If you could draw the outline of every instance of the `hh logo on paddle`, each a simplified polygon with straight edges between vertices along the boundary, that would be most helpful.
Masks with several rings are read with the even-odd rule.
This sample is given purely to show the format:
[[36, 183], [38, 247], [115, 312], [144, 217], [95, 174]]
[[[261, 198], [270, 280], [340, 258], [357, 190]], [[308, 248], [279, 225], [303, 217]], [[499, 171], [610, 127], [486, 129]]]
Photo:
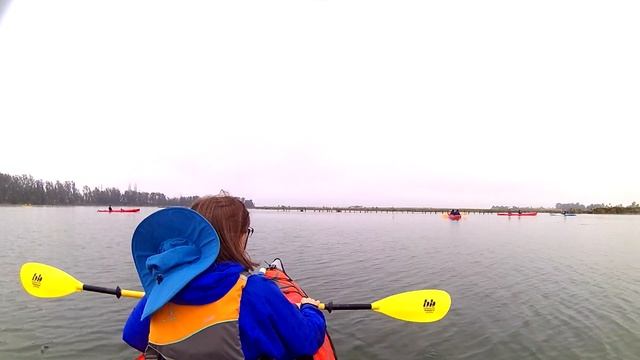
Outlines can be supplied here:
[[35, 272], [32, 278], [32, 283], [33, 287], [38, 288], [40, 287], [42, 280], [42, 275]]
[[426, 314], [427, 313], [433, 313], [435, 310], [435, 306], [436, 304], [434, 300], [432, 299], [425, 299], [423, 304], [423, 308]]

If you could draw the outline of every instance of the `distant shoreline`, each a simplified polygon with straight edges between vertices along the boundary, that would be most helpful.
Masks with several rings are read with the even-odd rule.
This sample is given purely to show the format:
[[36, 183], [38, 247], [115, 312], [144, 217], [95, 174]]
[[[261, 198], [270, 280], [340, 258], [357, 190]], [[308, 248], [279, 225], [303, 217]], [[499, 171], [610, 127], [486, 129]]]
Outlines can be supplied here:
[[[310, 212], [393, 212], [420, 213], [448, 213], [452, 208], [412, 207], [363, 207], [359, 206], [343, 207], [324, 207], [302, 206], [256, 206], [254, 209], [287, 211]], [[462, 213], [501, 213], [506, 212], [517, 213], [519, 209], [523, 212], [554, 213], [560, 214], [562, 210], [558, 209], [538, 208], [500, 209], [466, 208], [456, 208]], [[609, 208], [597, 208], [590, 210], [584, 210], [568, 211], [569, 213], [580, 214], [623, 214], [640, 215], [640, 208], [636, 207], [629, 208], [623, 207], [611, 207]]]
[[[248, 209], [283, 211], [306, 212], [367, 213], [447, 213], [453, 208], [410, 207], [347, 207], [327, 206], [323, 207], [311, 206], [282, 206], [257, 206], [251, 207]], [[640, 215], [640, 208], [616, 207], [600, 208], [589, 210], [570, 211], [569, 213], [576, 214], [602, 214], [625, 215]], [[0, 203], [0, 207], [82, 207], [105, 208], [109, 205], [77, 204], [71, 204], [45, 205]], [[463, 215], [468, 214], [488, 214], [509, 212], [517, 214], [518, 210], [508, 209], [457, 208]], [[555, 214], [561, 214], [562, 210], [555, 209], [525, 208], [520, 208], [521, 212], [533, 212]], [[148, 205], [128, 204], [126, 205], [119, 205], [115, 208], [137, 207], [156, 208], [163, 208], [168, 206], [156, 205]]]
[[[190, 196], [169, 197], [159, 192], [139, 192], [136, 187], [122, 191], [114, 187], [101, 188], [85, 186], [81, 189], [77, 189], [74, 181], [47, 181], [39, 179], [35, 179], [30, 175], [12, 175], [0, 173], [0, 205], [31, 206], [55, 206], [132, 207], [152, 207], [189, 206], [201, 196], [194, 195]], [[604, 204], [593, 204], [586, 206], [579, 203], [557, 203], [555, 208], [535, 207], [518, 207], [507, 204], [499, 204], [488, 209], [478, 208], [461, 208], [457, 207], [445, 208], [424, 207], [354, 206], [343, 207], [335, 206], [289, 206], [285, 205], [271, 206], [256, 206], [252, 200], [238, 197], [250, 209], [260, 209], [290, 211], [313, 211], [320, 212], [324, 211], [343, 212], [402, 212], [425, 213], [444, 213], [456, 208], [465, 213], [471, 213], [524, 212], [559, 213], [563, 210], [577, 214], [591, 213], [596, 214], [640, 214], [640, 206], [635, 201], [629, 206], [608, 206]], [[221, 190], [221, 193], [229, 194]]]

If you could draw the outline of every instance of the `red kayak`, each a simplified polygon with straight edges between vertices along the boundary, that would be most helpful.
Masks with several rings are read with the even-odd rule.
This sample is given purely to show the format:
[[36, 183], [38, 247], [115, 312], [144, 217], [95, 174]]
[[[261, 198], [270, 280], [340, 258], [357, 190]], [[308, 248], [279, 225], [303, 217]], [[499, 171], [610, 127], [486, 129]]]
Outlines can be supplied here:
[[105, 209], [101, 209], [97, 210], [97, 212], [104, 213], [132, 213], [139, 212], [141, 208], [127, 209], [119, 208], [121, 209], [115, 209], [111, 210]]
[[[261, 269], [261, 272], [264, 272], [265, 277], [275, 281], [287, 299], [294, 304], [300, 303], [300, 300], [304, 297], [308, 297], [307, 295], [298, 284], [285, 273], [282, 263], [280, 259], [275, 259], [267, 269]], [[314, 360], [335, 360], [336, 358], [334, 346], [328, 333], [326, 333], [324, 341], [322, 345], [313, 357]]]
[[450, 220], [457, 221], [459, 221], [461, 219], [462, 215], [457, 215], [449, 214], [448, 216]]
[[498, 216], [536, 216], [537, 214], [537, 212], [525, 212], [521, 213], [513, 212], [508, 212], [506, 213], [497, 213]]

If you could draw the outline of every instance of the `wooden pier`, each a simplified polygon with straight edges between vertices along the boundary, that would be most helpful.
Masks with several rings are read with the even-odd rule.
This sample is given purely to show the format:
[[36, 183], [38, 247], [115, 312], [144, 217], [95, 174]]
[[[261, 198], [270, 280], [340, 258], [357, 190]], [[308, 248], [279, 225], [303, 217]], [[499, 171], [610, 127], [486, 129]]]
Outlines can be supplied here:
[[[346, 207], [319, 207], [297, 206], [258, 206], [254, 209], [282, 211], [285, 212], [324, 212], [347, 213], [411, 213], [436, 214], [449, 213], [452, 208], [423, 208], [401, 207], [362, 207], [358, 206]], [[458, 208], [459, 211], [464, 214], [490, 214], [509, 211], [509, 210], [479, 209], [472, 209]], [[523, 208], [522, 211], [553, 212], [559, 212], [549, 209], [537, 209]]]

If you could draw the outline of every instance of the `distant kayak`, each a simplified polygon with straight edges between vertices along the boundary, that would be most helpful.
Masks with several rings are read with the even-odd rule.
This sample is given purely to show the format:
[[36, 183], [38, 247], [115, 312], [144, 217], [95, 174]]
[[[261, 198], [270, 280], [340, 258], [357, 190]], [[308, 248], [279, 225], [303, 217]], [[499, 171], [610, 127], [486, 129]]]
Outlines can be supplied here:
[[121, 208], [119, 209], [115, 209], [111, 210], [105, 209], [101, 209], [97, 210], [97, 212], [106, 213], [132, 213], [139, 212], [140, 210], [140, 208], [125, 209]]
[[497, 213], [498, 216], [536, 216], [537, 214], [537, 212], [524, 212], [520, 213], [514, 212], [508, 212], [506, 213]]
[[551, 216], [576, 216], [576, 214], [570, 213], [565, 214], [559, 213], [550, 213]]
[[461, 219], [462, 215], [455, 215], [449, 214], [448, 217], [451, 220], [455, 221], [459, 221]]

